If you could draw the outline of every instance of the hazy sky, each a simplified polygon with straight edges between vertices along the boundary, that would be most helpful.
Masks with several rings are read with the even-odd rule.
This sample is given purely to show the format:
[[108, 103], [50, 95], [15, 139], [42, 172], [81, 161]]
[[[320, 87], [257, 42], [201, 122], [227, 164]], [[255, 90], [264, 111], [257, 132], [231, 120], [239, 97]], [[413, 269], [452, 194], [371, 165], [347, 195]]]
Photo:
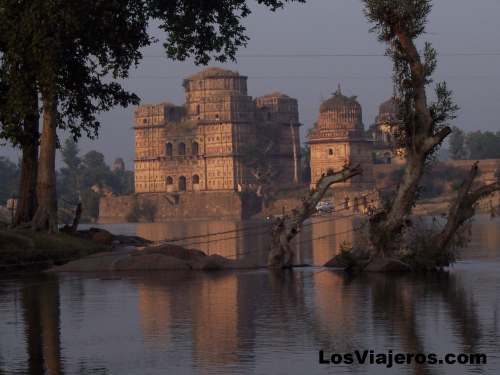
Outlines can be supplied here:
[[[284, 10], [272, 14], [264, 7], [254, 7], [254, 12], [246, 21], [248, 34], [251, 38], [247, 48], [240, 51], [237, 64], [225, 64], [227, 68], [234, 69], [249, 77], [248, 83], [249, 95], [255, 97], [278, 90], [298, 99], [303, 134], [315, 121], [321, 100], [327, 98], [340, 83], [345, 95], [357, 95], [362, 106], [365, 128], [373, 123], [379, 104], [392, 94], [391, 63], [386, 57], [362, 56], [322, 57], [317, 54], [379, 55], [384, 53], [386, 47], [377, 41], [375, 35], [369, 33], [369, 26], [362, 13], [361, 0], [310, 0], [305, 4], [291, 4]], [[432, 42], [440, 54], [436, 80], [447, 80], [461, 109], [455, 124], [465, 129], [500, 130], [499, 112], [500, 106], [500, 0], [435, 0], [426, 39]], [[131, 71], [131, 77], [124, 86], [137, 93], [144, 102], [160, 102], [166, 100], [179, 104], [185, 102], [181, 79], [201, 68], [189, 62], [172, 62], [163, 57], [161, 45], [156, 45], [144, 51], [145, 58], [137, 70]], [[99, 140], [91, 141], [84, 139], [79, 143], [83, 152], [94, 149], [104, 153], [108, 162], [123, 156], [128, 168], [132, 168], [134, 154], [133, 108], [117, 109], [100, 116], [102, 124]], [[0, 154], [15, 157], [15, 151], [2, 146]], [[260, 54], [292, 54], [301, 56], [275, 57], [263, 56]], [[482, 55], [463, 56], [478, 53]]]

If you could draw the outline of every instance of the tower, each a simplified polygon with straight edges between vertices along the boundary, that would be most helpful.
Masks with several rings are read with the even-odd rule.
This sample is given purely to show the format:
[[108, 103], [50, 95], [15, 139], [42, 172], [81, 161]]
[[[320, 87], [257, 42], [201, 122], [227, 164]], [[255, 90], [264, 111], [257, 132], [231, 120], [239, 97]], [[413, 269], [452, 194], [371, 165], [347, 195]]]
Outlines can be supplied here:
[[358, 188], [371, 186], [374, 182], [373, 175], [372, 150], [372, 142], [366, 138], [362, 118], [362, 109], [355, 96], [348, 97], [342, 94], [340, 86], [332, 97], [322, 103], [320, 107], [320, 112], [317, 122], [309, 135], [309, 141], [311, 152], [311, 174], [313, 187], [323, 174], [330, 170], [339, 171], [347, 164], [355, 165], [361, 164], [364, 175], [355, 177], [340, 185], [347, 186], [354, 186]]

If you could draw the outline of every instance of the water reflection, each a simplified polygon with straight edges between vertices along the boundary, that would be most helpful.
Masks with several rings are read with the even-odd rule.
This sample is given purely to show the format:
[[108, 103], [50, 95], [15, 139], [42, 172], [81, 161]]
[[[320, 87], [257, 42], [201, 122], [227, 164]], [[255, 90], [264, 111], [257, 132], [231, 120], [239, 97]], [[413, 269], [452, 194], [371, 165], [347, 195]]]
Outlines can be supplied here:
[[[401, 366], [391, 370], [381, 367], [359, 365], [334, 368], [337, 374], [446, 374], [497, 373], [500, 368], [498, 359], [500, 331], [498, 322], [500, 275], [498, 250], [489, 248], [489, 238], [484, 246], [469, 250], [476, 257], [482, 253], [489, 262], [467, 260], [448, 273], [419, 276], [397, 276], [369, 275], [353, 278], [321, 268], [308, 268], [283, 272], [255, 271], [204, 273], [182, 272], [159, 272], [106, 275], [41, 276], [0, 281], [0, 374], [142, 374], [146, 373], [205, 374], [316, 374], [331, 373], [333, 369], [317, 365], [317, 350], [322, 349], [342, 352], [370, 349], [381, 351], [437, 353], [487, 353], [489, 361], [487, 366]], [[303, 259], [313, 259], [315, 263], [330, 256], [341, 239], [300, 247]], [[300, 239], [327, 236], [331, 227], [318, 227], [302, 233]], [[335, 227], [335, 231], [347, 229]]]
[[[265, 264], [267, 252], [270, 241], [270, 224], [265, 222], [211, 221], [193, 221], [189, 222], [147, 223], [135, 224], [134, 233], [142, 237], [155, 241], [178, 239], [185, 239], [174, 243], [190, 248], [195, 248], [210, 254], [217, 254], [234, 259], [249, 257], [258, 257]], [[350, 246], [360, 241], [359, 230], [365, 219], [360, 218], [327, 217], [315, 217], [306, 223], [299, 234], [294, 240], [292, 245], [296, 253], [296, 262], [303, 264], [323, 265], [337, 253], [342, 245]]]
[[59, 283], [51, 277], [47, 277], [40, 282], [31, 279], [23, 280], [22, 285], [21, 300], [25, 330], [26, 351], [28, 355], [28, 373], [36, 375], [40, 374], [55, 375], [63, 374], [61, 362], [60, 319], [59, 292]]

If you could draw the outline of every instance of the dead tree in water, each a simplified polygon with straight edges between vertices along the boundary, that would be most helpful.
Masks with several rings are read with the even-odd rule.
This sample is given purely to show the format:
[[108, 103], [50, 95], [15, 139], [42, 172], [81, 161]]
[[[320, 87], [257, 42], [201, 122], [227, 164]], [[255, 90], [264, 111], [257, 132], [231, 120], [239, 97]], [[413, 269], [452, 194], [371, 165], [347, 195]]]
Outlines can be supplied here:
[[500, 190], [500, 179], [491, 184], [483, 185], [474, 188], [474, 183], [479, 173], [478, 162], [475, 162], [468, 175], [460, 186], [456, 197], [450, 207], [447, 217], [447, 222], [442, 231], [435, 236], [434, 242], [437, 249], [446, 249], [449, 245], [458, 229], [467, 221], [475, 215], [476, 205], [482, 199]]
[[347, 167], [341, 171], [335, 173], [331, 171], [321, 177], [315, 189], [311, 190], [309, 196], [303, 199], [302, 207], [293, 210], [292, 215], [277, 219], [272, 231], [272, 239], [270, 251], [268, 258], [268, 267], [273, 268], [287, 268], [293, 265], [294, 254], [290, 247], [290, 243], [300, 230], [301, 225], [316, 212], [316, 207], [319, 201], [321, 200], [332, 184], [339, 183], [346, 181], [353, 177], [362, 173], [362, 168], [358, 165], [355, 167]]
[[[376, 215], [370, 221], [370, 239], [376, 254], [391, 257], [401, 246], [401, 235], [419, 195], [421, 179], [428, 164], [433, 161], [433, 156], [447, 136], [452, 132], [448, 122], [453, 119], [458, 108], [453, 102], [450, 92], [444, 82], [437, 84], [435, 90], [437, 101], [428, 104], [426, 87], [433, 82], [432, 77], [437, 65], [437, 53], [428, 42], [422, 52], [417, 49], [416, 40], [425, 33], [428, 16], [432, 8], [431, 0], [363, 0], [365, 15], [373, 25], [372, 31], [377, 32], [379, 40], [388, 44], [387, 54], [393, 61], [394, 81], [401, 123], [399, 131], [398, 147], [405, 149], [406, 168], [398, 189], [389, 207]], [[475, 203], [495, 190], [493, 186], [483, 188], [478, 191], [471, 192], [472, 183], [477, 175], [477, 165], [464, 183], [448, 216], [448, 221], [443, 231], [438, 237], [435, 245], [437, 250], [444, 250], [450, 240], [466, 219], [472, 217]]]

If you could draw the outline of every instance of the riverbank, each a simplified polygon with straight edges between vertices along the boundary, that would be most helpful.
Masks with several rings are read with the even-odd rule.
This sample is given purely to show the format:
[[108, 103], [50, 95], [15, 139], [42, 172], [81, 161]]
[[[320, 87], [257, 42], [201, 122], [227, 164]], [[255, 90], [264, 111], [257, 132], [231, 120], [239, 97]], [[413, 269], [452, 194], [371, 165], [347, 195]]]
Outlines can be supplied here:
[[54, 266], [60, 265], [95, 254], [115, 251], [126, 246], [144, 246], [151, 242], [134, 236], [116, 236], [104, 230], [92, 228], [85, 231], [79, 231], [74, 234], [60, 232], [56, 234], [49, 234], [45, 232], [36, 232], [24, 229], [0, 229], [0, 272], [21, 271], [41, 271]]

